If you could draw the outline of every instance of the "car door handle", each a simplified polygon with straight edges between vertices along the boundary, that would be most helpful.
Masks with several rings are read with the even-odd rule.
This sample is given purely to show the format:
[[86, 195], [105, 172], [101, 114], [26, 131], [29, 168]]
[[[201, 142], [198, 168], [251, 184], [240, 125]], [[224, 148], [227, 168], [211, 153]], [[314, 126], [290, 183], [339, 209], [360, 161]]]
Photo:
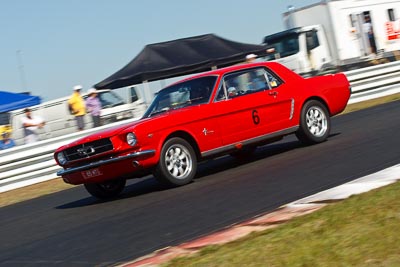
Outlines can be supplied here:
[[278, 94], [278, 92], [276, 91], [272, 91], [268, 92], [268, 95], [273, 96], [279, 95]]

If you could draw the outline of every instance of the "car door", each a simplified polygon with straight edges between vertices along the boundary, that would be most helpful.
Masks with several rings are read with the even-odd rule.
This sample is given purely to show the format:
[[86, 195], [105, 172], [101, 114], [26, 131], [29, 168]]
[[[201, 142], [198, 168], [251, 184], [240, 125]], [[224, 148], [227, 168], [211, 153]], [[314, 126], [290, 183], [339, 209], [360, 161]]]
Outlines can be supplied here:
[[286, 85], [283, 80], [270, 70], [263, 67], [258, 67], [227, 74], [222, 78], [215, 102], [216, 106], [215, 111], [219, 118], [219, 122], [221, 133], [221, 138], [223, 145], [239, 143], [268, 135], [287, 128], [291, 125], [291, 120], [293, 116], [293, 108], [294, 102]]
[[293, 115], [295, 102], [293, 94], [290, 89], [290, 86], [297, 86], [295, 85], [289, 85], [281, 78], [275, 73], [269, 69], [264, 69], [268, 85], [266, 92], [267, 97], [264, 116], [266, 121], [265, 126], [265, 132], [271, 133], [284, 130], [292, 126], [293, 126]]
[[[266, 77], [263, 73], [262, 68], [251, 68], [227, 74], [222, 78], [220, 84], [214, 104], [216, 113], [218, 117], [221, 134], [221, 138], [223, 145], [235, 144], [247, 140], [251, 139], [262, 134], [265, 126], [264, 114], [267, 97], [266, 96], [267, 85]], [[260, 76], [260, 70], [262, 71]]]

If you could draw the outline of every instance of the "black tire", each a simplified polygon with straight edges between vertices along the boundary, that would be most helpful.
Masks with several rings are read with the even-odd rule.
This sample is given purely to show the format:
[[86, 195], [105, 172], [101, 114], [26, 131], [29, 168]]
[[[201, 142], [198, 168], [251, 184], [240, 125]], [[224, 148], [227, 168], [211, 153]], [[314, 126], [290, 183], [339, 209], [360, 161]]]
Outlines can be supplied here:
[[319, 101], [315, 100], [311, 100], [306, 102], [301, 111], [300, 124], [299, 128], [296, 133], [297, 138], [303, 143], [308, 145], [320, 143], [326, 140], [330, 133], [331, 124], [330, 119], [329, 113], [327, 109], [324, 104]]
[[197, 160], [196, 155], [193, 148], [187, 141], [183, 139], [178, 137], [174, 137], [166, 141], [162, 149], [159, 162], [153, 174], [158, 181], [166, 185], [171, 186], [179, 186], [184, 185], [190, 183], [193, 179], [196, 173], [197, 169]]
[[90, 183], [84, 184], [85, 187], [88, 192], [93, 196], [99, 199], [108, 199], [117, 197], [123, 190], [125, 186], [126, 182], [126, 179], [118, 179], [107, 181], [100, 183]]

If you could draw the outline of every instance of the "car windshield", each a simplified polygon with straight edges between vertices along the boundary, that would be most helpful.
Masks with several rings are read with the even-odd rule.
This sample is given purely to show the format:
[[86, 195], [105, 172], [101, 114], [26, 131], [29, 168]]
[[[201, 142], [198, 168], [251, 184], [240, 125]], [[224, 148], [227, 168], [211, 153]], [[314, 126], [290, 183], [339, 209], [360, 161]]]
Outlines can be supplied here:
[[291, 33], [289, 34], [272, 38], [266, 38], [265, 40], [267, 47], [267, 52], [269, 52], [270, 53], [266, 56], [266, 60], [273, 60], [278, 58], [285, 57], [295, 54], [299, 52], [299, 35], [296, 33]]
[[173, 109], [177, 109], [185, 107], [189, 105], [195, 105], [199, 104], [208, 103], [217, 78], [217, 76], [207, 76], [175, 84], [162, 90], [157, 94], [152, 103], [146, 112], [144, 117], [148, 117]]
[[125, 103], [118, 95], [113, 92], [109, 91], [104, 91], [106, 92], [99, 92], [98, 95], [99, 99], [101, 103], [102, 108], [108, 108], [116, 106], [125, 104]]

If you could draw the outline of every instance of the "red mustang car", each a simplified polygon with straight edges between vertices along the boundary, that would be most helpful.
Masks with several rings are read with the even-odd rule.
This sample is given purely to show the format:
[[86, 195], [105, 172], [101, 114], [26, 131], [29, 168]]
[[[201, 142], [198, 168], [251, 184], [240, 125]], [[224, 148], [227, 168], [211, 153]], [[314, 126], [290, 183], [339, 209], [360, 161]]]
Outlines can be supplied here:
[[313, 144], [325, 141], [329, 135], [331, 126], [330, 117], [340, 113], [345, 109], [351, 93], [349, 82], [344, 74], [340, 74], [303, 78], [280, 64], [271, 62], [237, 65], [200, 74], [176, 83], [163, 89], [159, 92], [146, 112], [140, 120], [93, 134], [57, 149], [54, 155], [56, 162], [65, 169], [57, 172], [67, 184], [83, 184], [89, 193], [98, 198], [109, 198], [117, 196], [125, 187], [126, 179], [139, 177], [152, 173], [161, 182], [175, 186], [183, 185], [192, 181], [196, 173], [198, 162], [206, 158], [227, 154], [240, 157], [253, 152], [256, 147], [279, 140], [284, 136], [295, 133], [300, 141], [306, 144]]

